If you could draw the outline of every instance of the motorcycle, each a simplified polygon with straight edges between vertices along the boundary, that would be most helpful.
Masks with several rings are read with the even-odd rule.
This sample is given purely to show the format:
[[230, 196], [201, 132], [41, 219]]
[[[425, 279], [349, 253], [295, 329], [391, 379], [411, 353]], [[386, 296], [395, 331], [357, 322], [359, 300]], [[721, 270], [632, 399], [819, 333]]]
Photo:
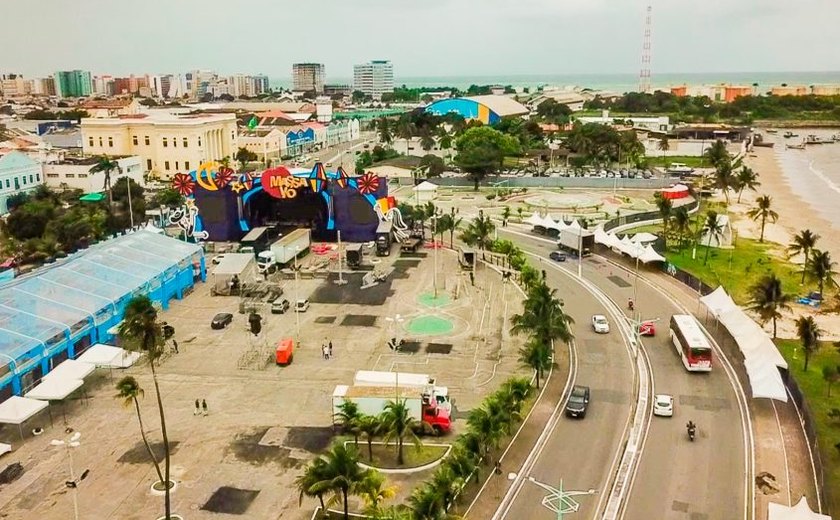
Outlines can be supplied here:
[[686, 426], [689, 439], [692, 443], [695, 439], [696, 433], [696, 426], [693, 422], [689, 421]]
[[628, 309], [631, 311], [635, 310], [634, 309], [634, 301], [631, 299], [629, 299], [628, 302]]

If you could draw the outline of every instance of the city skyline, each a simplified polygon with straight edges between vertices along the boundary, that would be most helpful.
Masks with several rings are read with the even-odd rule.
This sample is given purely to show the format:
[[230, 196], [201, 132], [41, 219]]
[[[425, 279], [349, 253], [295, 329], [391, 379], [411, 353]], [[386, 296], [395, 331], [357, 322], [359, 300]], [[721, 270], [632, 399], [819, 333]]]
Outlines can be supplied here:
[[[225, 73], [264, 73], [273, 78], [288, 78], [292, 62], [322, 62], [333, 78], [351, 78], [354, 64], [385, 58], [395, 64], [395, 77], [473, 75], [598, 74], [639, 72], [646, 0], [635, 0], [619, 7], [602, 0], [557, 3], [544, 0], [524, 0], [513, 5], [497, 0], [474, 3], [440, 0], [420, 5], [395, 6], [381, 0], [367, 0], [362, 7], [335, 3], [327, 9], [310, 5], [294, 5], [296, 19], [314, 19], [324, 31], [301, 33], [298, 45], [285, 45], [276, 37], [279, 21], [289, 16], [289, 6], [266, 2], [252, 11], [215, 10], [191, 0], [174, 4], [151, 0], [140, 10], [100, 0], [91, 0], [72, 8], [56, 0], [46, 0], [37, 4], [14, 3], [6, 7], [10, 20], [38, 20], [47, 37], [32, 39], [30, 23], [11, 23], [0, 38], [5, 49], [4, 70], [34, 77], [50, 75], [58, 70], [79, 69], [98, 74], [177, 73], [195, 68], [216, 70]], [[653, 72], [722, 72], [840, 71], [840, 57], [832, 52], [832, 21], [840, 18], [840, 3], [824, 0], [793, 3], [782, 0], [749, 1], [733, 4], [718, 0], [709, 0], [701, 5], [684, 0], [675, 0], [666, 4], [653, 3]], [[406, 39], [405, 25], [425, 19], [424, 34]], [[230, 25], [228, 33], [200, 29]], [[337, 27], [353, 27], [352, 31], [332, 31]], [[375, 30], [362, 30], [368, 20]], [[68, 18], [76, 18], [80, 23], [67, 24]], [[119, 22], [130, 16], [133, 23]], [[95, 38], [89, 27], [97, 27]]]

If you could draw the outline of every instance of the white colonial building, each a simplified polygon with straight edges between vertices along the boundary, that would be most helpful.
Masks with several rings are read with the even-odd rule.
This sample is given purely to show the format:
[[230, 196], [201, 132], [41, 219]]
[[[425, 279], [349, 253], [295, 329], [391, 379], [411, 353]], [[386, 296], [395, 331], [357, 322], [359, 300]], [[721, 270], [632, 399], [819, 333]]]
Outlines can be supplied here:
[[8, 213], [7, 201], [11, 197], [18, 194], [32, 192], [43, 182], [42, 165], [21, 151], [12, 151], [0, 157], [0, 216]]
[[[87, 193], [103, 192], [105, 188], [105, 172], [90, 173], [90, 169], [98, 163], [98, 157], [86, 157], [82, 158], [70, 157], [64, 157], [60, 163], [43, 164], [43, 172], [47, 186], [57, 189], [80, 189]], [[112, 158], [120, 167], [119, 171], [115, 170], [111, 172], [111, 181], [112, 187], [125, 177], [130, 177], [136, 184], [145, 186], [141, 157], [137, 156], [128, 157]]]

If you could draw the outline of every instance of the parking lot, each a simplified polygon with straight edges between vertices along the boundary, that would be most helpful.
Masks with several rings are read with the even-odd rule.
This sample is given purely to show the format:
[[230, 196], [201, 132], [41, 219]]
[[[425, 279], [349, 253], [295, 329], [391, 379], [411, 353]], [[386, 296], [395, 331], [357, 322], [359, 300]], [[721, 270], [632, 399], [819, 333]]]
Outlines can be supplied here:
[[[297, 336], [296, 313], [271, 314], [267, 305], [261, 313], [263, 329], [259, 337], [249, 334], [247, 315], [239, 314], [239, 297], [210, 295], [210, 283], [201, 285], [182, 301], [176, 301], [159, 317], [175, 327], [180, 352], [165, 356], [158, 371], [172, 450], [172, 475], [179, 485], [172, 495], [173, 510], [190, 518], [216, 518], [220, 511], [255, 518], [309, 518], [314, 501], [300, 508], [293, 482], [302, 467], [329, 443], [332, 435], [331, 394], [336, 384], [349, 384], [356, 370], [395, 370], [430, 374], [448, 388], [454, 403], [454, 437], [464, 426], [465, 413], [509, 376], [526, 373], [516, 360], [520, 339], [509, 336], [505, 318], [519, 311], [520, 294], [493, 271], [479, 266], [473, 286], [451, 251], [439, 250], [438, 296], [434, 297], [433, 254], [429, 250], [407, 260], [392, 256], [379, 266], [394, 268], [383, 284], [361, 290], [362, 272], [344, 273], [345, 285], [336, 284], [337, 275], [299, 280], [298, 293], [312, 304], [299, 318], [300, 340], [291, 365], [282, 368], [269, 361], [279, 340]], [[152, 495], [148, 487], [156, 478], [140, 441], [136, 414], [114, 397], [114, 385], [125, 373], [97, 373], [85, 386], [87, 397], [66, 405], [67, 426], [82, 433], [81, 445], [72, 452], [75, 471], [91, 470], [78, 489], [81, 518], [146, 519], [162, 512], [162, 499]], [[67, 453], [50, 445], [50, 440], [65, 437], [61, 403], [52, 407], [53, 427], [45, 417], [46, 433], [15, 443], [16, 451], [4, 458], [3, 465], [20, 460], [26, 471], [20, 479], [0, 489], [0, 507], [4, 518], [66, 519], [72, 515], [72, 499], [64, 485], [68, 472]], [[161, 437], [149, 366], [143, 363], [125, 372], [137, 377], [146, 393], [140, 404], [148, 436], [156, 443]], [[219, 312], [231, 312], [232, 323], [222, 330], [211, 330], [210, 320]], [[385, 345], [390, 336], [406, 340], [403, 352], [393, 352]], [[194, 415], [195, 399], [207, 400], [209, 415]], [[324, 360], [320, 346], [326, 341], [333, 342], [333, 359]], [[294, 281], [280, 280], [284, 292], [293, 303]], [[400, 481], [400, 497], [410, 494], [411, 482]]]

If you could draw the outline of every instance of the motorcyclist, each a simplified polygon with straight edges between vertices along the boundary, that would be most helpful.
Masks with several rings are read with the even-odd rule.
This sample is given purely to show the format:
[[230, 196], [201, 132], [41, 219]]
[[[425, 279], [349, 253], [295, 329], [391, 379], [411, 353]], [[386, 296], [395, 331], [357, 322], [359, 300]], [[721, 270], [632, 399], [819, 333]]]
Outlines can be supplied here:
[[628, 301], [628, 306], [629, 310], [633, 311], [634, 309], [634, 300], [631, 298], [629, 298]]
[[691, 437], [693, 437], [695, 433], [696, 429], [696, 425], [691, 420], [686, 424], [688, 435]]

